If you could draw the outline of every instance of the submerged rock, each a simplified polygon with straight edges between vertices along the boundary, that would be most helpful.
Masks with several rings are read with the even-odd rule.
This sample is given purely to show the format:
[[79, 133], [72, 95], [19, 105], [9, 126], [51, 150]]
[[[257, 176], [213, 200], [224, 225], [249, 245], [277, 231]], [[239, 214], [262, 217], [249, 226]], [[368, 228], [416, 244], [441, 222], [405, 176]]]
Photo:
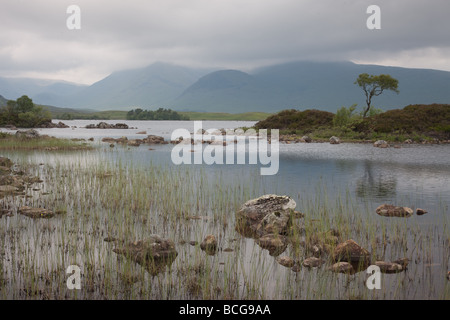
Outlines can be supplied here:
[[155, 275], [163, 271], [165, 267], [172, 264], [178, 254], [175, 248], [174, 241], [162, 238], [158, 235], [151, 235], [149, 238], [129, 243], [113, 249], [113, 252], [123, 255], [127, 258], [143, 266], [148, 270], [150, 274]]
[[428, 213], [428, 211], [420, 208], [417, 208], [416, 210], [416, 214], [419, 215], [424, 215], [424, 214]]
[[405, 269], [400, 264], [393, 262], [377, 261], [376, 260], [375, 265], [379, 267], [381, 272], [384, 273], [397, 273], [402, 271]]
[[18, 209], [19, 214], [22, 214], [31, 218], [50, 218], [54, 216], [53, 212], [44, 208], [32, 208], [27, 206], [23, 206]]
[[378, 207], [377, 206], [376, 213], [381, 216], [394, 217], [409, 217], [413, 214], [413, 210], [411, 208], [405, 207], [396, 206], [387, 204], [383, 204]]

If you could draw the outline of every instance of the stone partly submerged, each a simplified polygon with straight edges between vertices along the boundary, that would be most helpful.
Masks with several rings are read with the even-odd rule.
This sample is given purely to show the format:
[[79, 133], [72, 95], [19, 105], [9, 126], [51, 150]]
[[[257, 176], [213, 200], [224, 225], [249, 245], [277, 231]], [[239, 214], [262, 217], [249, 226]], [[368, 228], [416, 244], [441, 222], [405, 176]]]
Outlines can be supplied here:
[[43, 208], [32, 208], [27, 206], [23, 206], [18, 209], [18, 213], [29, 217], [34, 219], [41, 218], [50, 218], [54, 216], [55, 214], [51, 211], [47, 209]]
[[389, 146], [389, 144], [384, 140], [376, 140], [378, 141], [374, 142], [373, 146], [375, 147], [382, 148], [388, 148]]
[[101, 122], [97, 124], [92, 124], [86, 125], [86, 127], [84, 128], [91, 129], [129, 129], [128, 125], [123, 123], [110, 124], [105, 122]]
[[381, 216], [390, 217], [408, 217], [412, 216], [414, 212], [411, 208], [405, 207], [396, 206], [387, 204], [383, 204], [376, 208], [376, 213]]
[[243, 204], [239, 211], [237, 213], [237, 224], [236, 228], [238, 232], [245, 236], [250, 237], [257, 238], [267, 233], [277, 233], [282, 234], [287, 230], [290, 217], [293, 213], [296, 206], [296, 202], [288, 196], [280, 196], [272, 194], [268, 194], [255, 199], [250, 200]]
[[366, 269], [370, 265], [371, 259], [369, 251], [363, 248], [353, 240], [350, 239], [337, 245], [333, 252], [332, 257], [335, 262], [346, 262], [352, 265], [354, 271], [358, 272]]
[[209, 234], [211, 235], [207, 235], [200, 245], [200, 248], [204, 251], [209, 255], [215, 255], [217, 251], [217, 241], [215, 237], [216, 236]]
[[354, 268], [353, 265], [347, 262], [338, 262], [329, 267], [328, 269], [333, 272], [337, 273], [352, 274], [356, 273]]
[[242, 235], [246, 237], [255, 238], [258, 245], [268, 250], [270, 255], [277, 256], [285, 251], [288, 242], [286, 236], [289, 230], [295, 211], [296, 204], [294, 200], [287, 196], [281, 196], [272, 194], [268, 194], [255, 199], [250, 200], [243, 204], [240, 209], [236, 214], [236, 230]]
[[152, 235], [145, 239], [125, 244], [119, 247], [114, 248], [113, 252], [123, 255], [127, 258], [145, 267], [150, 274], [153, 275], [163, 272], [166, 266], [170, 266], [176, 258], [178, 254], [175, 248], [174, 242], [171, 240], [162, 238], [158, 235]]
[[401, 264], [393, 262], [380, 261], [376, 261], [375, 264], [375, 265], [379, 267], [381, 272], [384, 273], [392, 274], [393, 273], [398, 273], [404, 271], [405, 269]]
[[331, 145], [332, 144], [340, 144], [341, 142], [339, 138], [335, 136], [333, 136], [329, 139]]

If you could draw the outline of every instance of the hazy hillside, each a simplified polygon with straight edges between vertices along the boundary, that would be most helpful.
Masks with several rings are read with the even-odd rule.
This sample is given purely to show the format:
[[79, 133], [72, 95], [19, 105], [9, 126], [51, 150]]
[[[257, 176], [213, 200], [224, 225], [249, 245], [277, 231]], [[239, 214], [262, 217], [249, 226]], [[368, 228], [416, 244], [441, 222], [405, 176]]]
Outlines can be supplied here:
[[0, 96], [0, 107], [1, 107], [5, 106], [8, 100], [1, 95]]
[[102, 80], [95, 83], [77, 94], [68, 97], [64, 102], [58, 105], [65, 107], [107, 109], [128, 109], [138, 106], [144, 108], [168, 107], [173, 99], [179, 95], [189, 86], [209, 71], [205, 70], [192, 69], [163, 63], [155, 63], [145, 68], [116, 72]]
[[237, 70], [225, 70], [215, 71], [183, 67], [164, 63], [156, 63], [144, 68], [117, 72], [90, 86], [81, 86], [69, 83], [45, 80], [0, 78], [0, 94], [10, 99], [16, 99], [25, 93], [36, 103], [78, 109], [111, 110], [128, 110], [138, 107], [145, 109], [169, 108], [178, 111], [219, 112], [237, 113], [248, 112], [275, 112], [285, 109], [316, 109], [334, 112], [342, 106], [349, 106], [357, 102], [359, 110], [365, 105], [363, 92], [354, 82], [360, 73], [366, 72], [370, 74], [389, 74], [399, 80], [400, 93], [386, 92], [373, 99], [373, 106], [386, 110], [410, 104], [450, 103], [450, 72], [424, 69], [414, 69], [369, 65], [360, 65], [349, 62], [294, 62], [261, 68], [247, 73]]
[[0, 77], [0, 94], [9, 99], [15, 100], [23, 95], [26, 95], [33, 99], [34, 103], [51, 104], [59, 104], [63, 97], [77, 93], [87, 86], [67, 82], [41, 79], [19, 78], [12, 78]]
[[255, 71], [250, 74], [240, 75], [237, 71], [230, 77], [230, 71], [219, 71], [204, 77], [190, 87], [177, 99], [172, 107], [175, 109], [183, 107], [195, 110], [216, 110], [223, 107], [229, 112], [253, 111], [274, 112], [284, 109], [297, 108], [304, 110], [313, 108], [335, 112], [341, 105], [349, 106], [356, 102], [361, 109], [365, 102], [363, 91], [353, 83], [360, 73], [378, 74], [387, 73], [398, 79], [400, 94], [386, 92], [373, 99], [373, 106], [385, 109], [390, 109], [403, 105], [418, 103], [422, 104], [435, 103], [450, 103], [450, 72], [432, 70], [363, 65], [346, 62], [296, 62], [263, 68]]

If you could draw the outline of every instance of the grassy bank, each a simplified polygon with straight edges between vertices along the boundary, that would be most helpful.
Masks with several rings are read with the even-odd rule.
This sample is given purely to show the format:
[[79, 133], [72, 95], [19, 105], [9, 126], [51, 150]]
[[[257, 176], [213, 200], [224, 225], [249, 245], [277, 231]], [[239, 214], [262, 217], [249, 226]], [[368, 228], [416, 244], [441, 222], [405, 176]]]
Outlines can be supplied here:
[[85, 150], [91, 149], [93, 148], [86, 143], [82, 143], [66, 139], [62, 139], [48, 136], [41, 136], [34, 138], [30, 138], [20, 137], [12, 134], [0, 132], [0, 150], [37, 150], [54, 151]]

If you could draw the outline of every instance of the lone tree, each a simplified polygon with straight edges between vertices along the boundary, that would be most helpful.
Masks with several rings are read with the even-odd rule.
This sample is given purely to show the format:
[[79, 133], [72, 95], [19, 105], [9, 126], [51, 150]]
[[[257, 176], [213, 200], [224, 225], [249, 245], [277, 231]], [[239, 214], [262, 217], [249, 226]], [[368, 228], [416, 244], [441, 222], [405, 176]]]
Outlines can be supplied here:
[[366, 98], [367, 107], [364, 111], [363, 116], [364, 119], [371, 107], [371, 101], [374, 96], [378, 96], [385, 90], [392, 90], [398, 94], [398, 80], [393, 78], [389, 75], [382, 74], [377, 76], [373, 75], [370, 75], [366, 73], [361, 73], [358, 77], [355, 83], [364, 90]]

